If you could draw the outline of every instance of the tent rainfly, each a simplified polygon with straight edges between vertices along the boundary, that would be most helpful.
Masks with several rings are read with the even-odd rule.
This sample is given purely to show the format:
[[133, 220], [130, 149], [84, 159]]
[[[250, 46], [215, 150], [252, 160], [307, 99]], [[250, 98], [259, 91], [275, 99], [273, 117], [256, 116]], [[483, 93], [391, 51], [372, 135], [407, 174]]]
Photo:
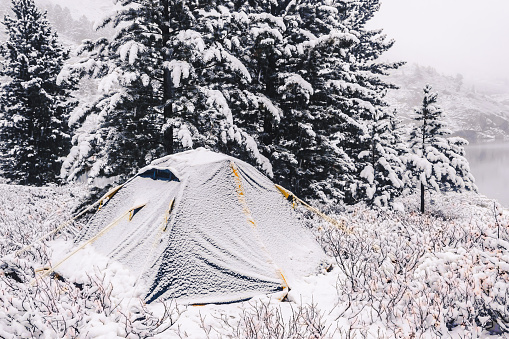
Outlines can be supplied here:
[[298, 218], [292, 206], [270, 180], [250, 165], [237, 159], [201, 148], [157, 159], [124, 184], [100, 209], [75, 240], [81, 242], [93, 239], [93, 245], [100, 253], [120, 262], [141, 277], [138, 288], [142, 288], [148, 302], [173, 298], [189, 304], [224, 303], [246, 300], [256, 295], [287, 291], [292, 280], [314, 272], [325, 255], [311, 233]]

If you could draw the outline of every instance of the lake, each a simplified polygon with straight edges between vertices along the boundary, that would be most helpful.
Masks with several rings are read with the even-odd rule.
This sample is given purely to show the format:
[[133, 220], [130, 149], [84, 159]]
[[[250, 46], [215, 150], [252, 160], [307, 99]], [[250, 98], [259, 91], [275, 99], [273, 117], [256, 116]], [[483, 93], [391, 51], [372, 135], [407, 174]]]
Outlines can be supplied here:
[[504, 207], [509, 208], [509, 142], [490, 142], [484, 143], [472, 144], [466, 147], [466, 156], [469, 162], [472, 174], [474, 175], [479, 192], [487, 197], [497, 199]]

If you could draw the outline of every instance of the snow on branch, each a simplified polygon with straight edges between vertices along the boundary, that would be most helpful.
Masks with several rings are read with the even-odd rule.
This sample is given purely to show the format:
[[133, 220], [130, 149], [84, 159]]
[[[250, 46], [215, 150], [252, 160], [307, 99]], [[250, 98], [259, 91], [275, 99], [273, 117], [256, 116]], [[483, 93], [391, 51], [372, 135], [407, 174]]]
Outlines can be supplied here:
[[168, 62], [168, 61], [164, 62], [163, 67], [164, 67], [170, 71], [171, 71], [172, 80], [174, 87], [179, 87], [182, 79], [186, 79], [188, 78], [190, 73], [191, 65], [185, 61], [175, 60], [173, 60]]
[[317, 38], [306, 41], [302, 43], [297, 46], [299, 53], [304, 54], [308, 50], [319, 48], [327, 45], [331, 45], [349, 47], [360, 42], [358, 38], [352, 34], [348, 33], [344, 33], [336, 30], [332, 30], [329, 34], [323, 35]]
[[213, 108], [223, 116], [230, 125], [233, 125], [233, 117], [227, 101], [221, 91], [217, 90], [203, 89], [204, 93], [208, 98], [206, 102], [209, 107]]
[[269, 13], [258, 13], [254, 14], [250, 14], [249, 17], [251, 18], [253, 22], [259, 22], [270, 23], [278, 27], [282, 31], [286, 31], [286, 26], [282, 17], [277, 17]]
[[144, 51], [146, 47], [143, 45], [135, 41], [131, 40], [125, 43], [118, 48], [118, 53], [120, 57], [121, 60], [126, 61], [126, 60], [128, 56], [128, 60], [129, 64], [133, 65], [138, 58], [138, 56], [139, 52], [143, 52]]
[[275, 121], [279, 123], [281, 119], [283, 116], [283, 111], [277, 106], [268, 98], [265, 95], [261, 94], [258, 94], [254, 95], [250, 95], [249, 98], [253, 103], [255, 107], [262, 109], [263, 108], [265, 109], [271, 114]]
[[227, 62], [232, 69], [232, 70], [240, 72], [245, 79], [250, 83], [252, 79], [250, 74], [248, 70], [244, 64], [237, 58], [229, 53], [225, 51], [221, 51], [221, 55]]
[[314, 92], [312, 85], [301, 77], [299, 74], [291, 73], [284, 73], [280, 75], [284, 82], [284, 84], [278, 88], [278, 93], [284, 93], [291, 92], [296, 90], [307, 99], [305, 100], [308, 101], [313, 94]]
[[192, 30], [183, 30], [185, 31], [180, 31], [175, 38], [175, 41], [182, 43], [182, 44], [190, 46], [202, 53], [205, 51], [206, 46], [202, 36], [199, 32]]

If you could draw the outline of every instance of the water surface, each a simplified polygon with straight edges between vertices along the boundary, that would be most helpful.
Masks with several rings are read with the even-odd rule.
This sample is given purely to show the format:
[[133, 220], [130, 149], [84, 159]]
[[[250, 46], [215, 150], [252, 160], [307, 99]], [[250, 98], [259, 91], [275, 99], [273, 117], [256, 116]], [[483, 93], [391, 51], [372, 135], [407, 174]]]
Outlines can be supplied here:
[[484, 143], [472, 144], [466, 147], [466, 156], [469, 162], [472, 174], [474, 175], [479, 192], [491, 198], [497, 199], [503, 206], [509, 208], [509, 142], [490, 142]]

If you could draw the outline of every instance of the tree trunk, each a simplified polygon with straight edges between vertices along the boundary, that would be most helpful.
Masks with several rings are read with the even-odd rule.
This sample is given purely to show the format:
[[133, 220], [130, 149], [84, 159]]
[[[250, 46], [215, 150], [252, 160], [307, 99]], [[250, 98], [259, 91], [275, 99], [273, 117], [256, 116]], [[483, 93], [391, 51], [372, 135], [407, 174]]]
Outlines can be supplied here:
[[[165, 66], [163, 77], [163, 101], [164, 113], [163, 111], [165, 122], [173, 116], [172, 108], [172, 101], [174, 94], [173, 84], [172, 80], [171, 73]], [[162, 39], [162, 43], [163, 45], [161, 51], [163, 61], [171, 61], [171, 56], [168, 51], [167, 44], [170, 39], [170, 28], [169, 30], [170, 20], [169, 1], [165, 0], [163, 3], [163, 21], [161, 25]], [[174, 150], [173, 133], [173, 126], [171, 126], [164, 131], [163, 132], [163, 142], [166, 154], [173, 154]]]
[[173, 136], [173, 126], [171, 126], [164, 130], [163, 135], [163, 142], [166, 154], [172, 154], [174, 153]]
[[424, 186], [424, 185], [421, 181], [421, 205], [420, 209], [421, 213], [424, 213], [424, 191], [425, 193]]

